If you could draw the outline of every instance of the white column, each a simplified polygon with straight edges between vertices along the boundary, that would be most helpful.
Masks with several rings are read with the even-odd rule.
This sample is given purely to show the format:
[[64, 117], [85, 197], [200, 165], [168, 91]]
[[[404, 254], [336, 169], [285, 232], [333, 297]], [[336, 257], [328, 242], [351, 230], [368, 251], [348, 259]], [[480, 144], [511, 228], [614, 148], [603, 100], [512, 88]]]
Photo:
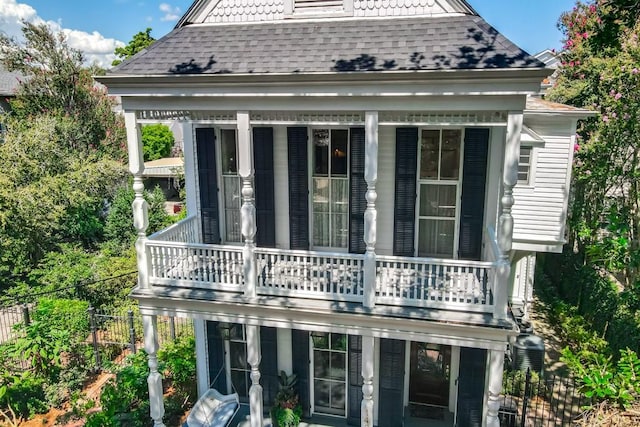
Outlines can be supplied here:
[[149, 315], [143, 314], [142, 318], [144, 335], [144, 344], [148, 357], [149, 374], [147, 378], [150, 402], [150, 415], [154, 422], [154, 427], [165, 427], [163, 420], [164, 413], [162, 376], [158, 370], [158, 365], [157, 352], [159, 347], [157, 333], [157, 317], [154, 315]]
[[377, 197], [376, 186], [377, 180], [378, 158], [378, 111], [374, 112], [366, 112], [365, 117], [365, 180], [367, 184], [367, 190], [366, 195], [367, 205], [364, 216], [364, 240], [366, 245], [366, 249], [364, 261], [364, 306], [370, 308], [375, 305], [376, 269], [376, 260], [375, 247], [377, 239], [377, 213], [375, 204]]
[[133, 176], [133, 189], [135, 194], [135, 198], [132, 204], [134, 226], [138, 235], [135, 245], [137, 258], [138, 276], [138, 285], [142, 288], [149, 288], [149, 274], [150, 268], [145, 246], [146, 239], [146, 232], [148, 225], [148, 205], [143, 196], [144, 188], [142, 178], [142, 174], [144, 170], [144, 159], [140, 129], [137, 124], [136, 116], [134, 112], [124, 112], [127, 137], [129, 164], [129, 169]]
[[259, 382], [261, 374], [260, 375], [259, 367], [261, 360], [260, 337], [260, 326], [246, 325], [247, 351], [247, 362], [249, 363], [251, 370], [250, 376], [251, 380], [251, 385], [249, 391], [250, 413], [250, 427], [263, 427], [263, 389]]
[[[189, 216], [196, 215], [198, 195], [197, 190], [197, 184], [198, 180], [196, 164], [196, 151], [193, 124], [185, 121], [180, 123], [183, 140], [184, 175], [184, 181], [186, 197], [186, 208]], [[201, 238], [198, 242], [202, 242]], [[198, 229], [201, 227], [198, 224]]]
[[505, 153], [503, 172], [503, 194], [501, 200], [502, 213], [499, 217], [497, 235], [498, 243], [501, 253], [496, 273], [495, 304], [494, 317], [500, 319], [506, 318], [508, 297], [509, 281], [511, 267], [509, 257], [512, 246], [514, 223], [512, 213], [512, 209], [514, 202], [513, 189], [517, 182], [520, 142], [523, 123], [523, 112], [509, 112], [508, 117]]
[[238, 172], [242, 179], [242, 193], [243, 203], [241, 209], [241, 229], [245, 242], [243, 250], [243, 268], [245, 284], [245, 295], [251, 297], [255, 297], [257, 281], [255, 252], [256, 218], [256, 210], [254, 202], [254, 195], [253, 180], [254, 176], [253, 155], [253, 150], [248, 111], [237, 112], [238, 159]]
[[498, 416], [500, 405], [500, 396], [502, 388], [504, 361], [504, 350], [490, 350], [489, 384], [487, 410], [487, 427], [500, 427], [500, 422]]
[[197, 390], [198, 396], [202, 396], [210, 388], [210, 383], [213, 378], [209, 378], [207, 346], [206, 327], [206, 321], [202, 319], [194, 319], [195, 342], [196, 360], [197, 386]]
[[363, 384], [362, 389], [363, 393], [363, 397], [361, 405], [361, 427], [374, 427], [374, 401], [373, 397], [374, 393], [374, 376], [375, 340], [373, 336], [366, 336], [362, 335], [362, 370]]

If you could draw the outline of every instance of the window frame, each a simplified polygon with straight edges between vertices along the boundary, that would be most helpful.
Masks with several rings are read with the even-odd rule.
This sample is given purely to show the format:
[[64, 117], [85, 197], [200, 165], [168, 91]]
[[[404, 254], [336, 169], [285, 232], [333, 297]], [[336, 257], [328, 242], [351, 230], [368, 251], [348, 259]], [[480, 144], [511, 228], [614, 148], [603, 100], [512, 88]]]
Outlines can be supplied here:
[[[232, 324], [231, 328], [240, 328], [242, 337], [241, 339], [229, 337], [228, 339], [224, 339], [225, 363], [225, 372], [227, 383], [227, 394], [238, 393], [241, 403], [249, 403], [249, 392], [251, 385], [251, 380], [250, 376], [251, 372], [251, 367], [247, 360], [248, 356], [247, 341], [245, 325], [241, 324]], [[231, 342], [240, 343], [244, 344], [245, 357], [246, 365], [246, 369], [232, 368], [231, 365]], [[232, 371], [243, 372], [245, 373], [246, 396], [241, 394], [232, 380]]]
[[534, 188], [535, 186], [537, 163], [537, 158], [538, 144], [535, 144], [527, 142], [521, 142], [519, 154], [518, 159], [518, 176], [520, 173], [519, 169], [524, 164], [521, 162], [523, 149], [528, 149], [529, 151], [528, 175], [526, 182], [518, 177], [516, 184], [518, 187], [525, 188]]
[[[329, 344], [329, 349], [316, 349], [314, 343], [312, 333], [309, 331], [309, 380], [311, 413], [334, 418], [347, 419], [349, 412], [349, 335], [345, 333], [323, 332], [329, 335], [329, 343], [331, 343], [331, 334], [344, 335], [345, 339], [345, 351], [331, 349], [331, 344]], [[344, 400], [345, 404], [344, 411], [344, 415], [316, 411], [315, 398], [315, 361], [314, 352], [315, 350], [328, 352], [330, 354], [334, 352], [344, 354], [345, 362], [345, 366], [344, 370], [345, 374], [344, 381]], [[338, 382], [338, 380], [330, 380], [328, 381]]]
[[[351, 164], [351, 129], [347, 126], [334, 126], [317, 125], [308, 127], [308, 178], [309, 200], [308, 212], [309, 224], [309, 249], [326, 252], [347, 253], [349, 249], [349, 240], [350, 226], [349, 222], [350, 208], [350, 203], [349, 196], [351, 180], [350, 172]], [[347, 141], [346, 152], [347, 156], [346, 173], [345, 178], [336, 177], [334, 178], [346, 179], [347, 183], [346, 221], [347, 233], [346, 245], [343, 247], [316, 245], [314, 239], [314, 178], [322, 178], [315, 176], [314, 163], [315, 157], [313, 135], [313, 130], [325, 130], [329, 130], [331, 141], [331, 132], [335, 130], [344, 130], [347, 134]], [[331, 184], [331, 156], [329, 152], [328, 163], [328, 172], [327, 177]], [[331, 228], [329, 234], [331, 237]], [[332, 215], [331, 210], [329, 215]]]
[[239, 204], [238, 211], [239, 215], [242, 205], [242, 179], [238, 173], [239, 163], [238, 155], [239, 151], [238, 142], [238, 134], [237, 127], [233, 126], [216, 126], [215, 131], [217, 140], [216, 149], [218, 173], [218, 192], [220, 223], [220, 230], [221, 244], [226, 245], [244, 245], [244, 239], [241, 232], [241, 223], [239, 224], [240, 234], [240, 241], [228, 240], [227, 231], [227, 208], [225, 203], [226, 199], [225, 187], [225, 183], [224, 179], [233, 177], [234, 175], [223, 172], [223, 165], [222, 154], [223, 150], [222, 145], [223, 145], [222, 138], [223, 131], [233, 130], [235, 135], [236, 169], [235, 178], [236, 176], [239, 186]]
[[[419, 127], [416, 176], [416, 198], [414, 231], [415, 235], [414, 244], [414, 255], [417, 257], [425, 257], [419, 255], [420, 237], [420, 220], [441, 220], [446, 219], [454, 222], [453, 248], [453, 252], [450, 257], [435, 256], [429, 256], [426, 258], [445, 259], [458, 259], [460, 224], [460, 217], [464, 160], [465, 136], [465, 128], [458, 126], [424, 126]], [[421, 186], [424, 185], [436, 185], [440, 186], [447, 185], [456, 187], [455, 202], [456, 200], [455, 213], [454, 217], [420, 216], [420, 206]], [[442, 152], [443, 132], [449, 130], [456, 130], [460, 131], [460, 146], [458, 176], [457, 180], [451, 179], [442, 179], [441, 174]], [[439, 137], [438, 179], [420, 177], [421, 171], [422, 148], [423, 134], [424, 131], [439, 131]]]

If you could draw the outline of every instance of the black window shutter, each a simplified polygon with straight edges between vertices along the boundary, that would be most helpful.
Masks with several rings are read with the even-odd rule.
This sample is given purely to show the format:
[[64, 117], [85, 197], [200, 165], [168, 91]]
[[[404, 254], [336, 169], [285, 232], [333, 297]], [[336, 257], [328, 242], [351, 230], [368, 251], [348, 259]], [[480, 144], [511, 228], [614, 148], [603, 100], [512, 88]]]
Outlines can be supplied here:
[[309, 332], [292, 329], [292, 351], [293, 371], [297, 376], [298, 380], [297, 387], [299, 398], [303, 411], [303, 416], [308, 418], [311, 415], [310, 410], [311, 406], [310, 395], [310, 368], [309, 339]]
[[289, 185], [289, 208], [290, 230], [290, 248], [307, 250], [309, 247], [309, 223], [308, 212], [309, 208], [308, 199], [308, 155], [307, 138], [308, 136], [306, 127], [290, 127], [287, 129], [288, 141], [288, 163]]
[[405, 355], [405, 341], [380, 338], [379, 400], [378, 425], [388, 427], [399, 427], [403, 426], [404, 398]]
[[488, 149], [489, 137], [489, 128], [467, 128], [465, 132], [464, 155], [460, 223], [459, 248], [459, 259], [480, 260], [481, 256], [483, 228]]
[[461, 347], [460, 352], [460, 363], [458, 383], [457, 421], [456, 424], [459, 427], [482, 427], [482, 419], [484, 396], [484, 390], [486, 363], [487, 351], [483, 349]]
[[397, 256], [414, 256], [416, 187], [418, 143], [418, 128], [396, 128], [396, 165], [394, 219], [394, 231], [393, 254]]
[[203, 239], [203, 243], [216, 244], [220, 243], [219, 214], [218, 193], [215, 133], [213, 128], [196, 128], [196, 144], [199, 188], [200, 208]]
[[206, 321], [206, 328], [207, 342], [209, 377], [210, 387], [215, 389], [223, 394], [227, 393], [226, 375], [225, 368], [225, 361], [224, 342], [218, 327], [218, 322], [212, 321]]
[[347, 421], [349, 425], [355, 425], [359, 426], [361, 423], [361, 404], [363, 396], [362, 387], [363, 383], [362, 372], [362, 336], [349, 336], [348, 359], [349, 369], [348, 382], [349, 392], [348, 390], [349, 407], [349, 411], [347, 415]]
[[274, 157], [273, 148], [273, 128], [269, 127], [255, 127], [253, 131], [254, 164], [255, 172], [255, 196], [257, 223], [256, 244], [260, 247], [275, 247], [276, 243], [275, 226], [274, 176], [274, 170], [273, 161]]
[[263, 326], [260, 328], [261, 348], [261, 352], [262, 356], [260, 366], [261, 377], [260, 382], [263, 388], [263, 400], [266, 407], [272, 406], [276, 395], [278, 391], [279, 382], [277, 344], [277, 328]]
[[364, 238], [364, 215], [367, 203], [365, 197], [367, 189], [367, 185], [365, 179], [365, 132], [364, 128], [352, 128], [350, 131], [350, 188], [349, 211], [349, 253], [364, 253], [366, 249]]

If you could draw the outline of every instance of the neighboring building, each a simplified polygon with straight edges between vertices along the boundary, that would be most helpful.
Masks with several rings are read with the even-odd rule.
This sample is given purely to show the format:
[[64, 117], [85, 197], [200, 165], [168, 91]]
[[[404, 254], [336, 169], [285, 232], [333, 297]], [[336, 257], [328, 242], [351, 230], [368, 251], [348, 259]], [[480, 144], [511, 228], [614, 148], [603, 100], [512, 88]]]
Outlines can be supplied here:
[[554, 72], [548, 77], [543, 80], [541, 87], [541, 95], [544, 95], [549, 88], [553, 87], [557, 79], [558, 72], [557, 70], [561, 64], [557, 52], [547, 49], [534, 55], [534, 57], [544, 63], [546, 67], [554, 70]]
[[[100, 79], [112, 94], [121, 96], [128, 132], [130, 169], [135, 181], [134, 223], [138, 231], [139, 286], [132, 292], [144, 317], [146, 349], [149, 355], [151, 414], [157, 426], [163, 425], [162, 386], [157, 367], [156, 314], [170, 314], [195, 318], [199, 393], [213, 387], [222, 392], [237, 390], [250, 413], [251, 426], [261, 426], [276, 392], [278, 371], [295, 372], [304, 413], [319, 425], [353, 425], [389, 427], [417, 425], [497, 426], [504, 358], [509, 339], [519, 333], [508, 303], [522, 304], [533, 283], [533, 261], [536, 253], [562, 251], [576, 125], [588, 112], [531, 98], [551, 71], [498, 33], [463, 0], [246, 0], [196, 1], [172, 32]], [[146, 238], [146, 208], [142, 193], [143, 164], [139, 125], [146, 120], [177, 120], [183, 128], [187, 220]]]
[[0, 113], [4, 112], [9, 110], [9, 105], [8, 100], [13, 97], [14, 97], [18, 88], [20, 81], [23, 77], [21, 73], [8, 71], [0, 64]]

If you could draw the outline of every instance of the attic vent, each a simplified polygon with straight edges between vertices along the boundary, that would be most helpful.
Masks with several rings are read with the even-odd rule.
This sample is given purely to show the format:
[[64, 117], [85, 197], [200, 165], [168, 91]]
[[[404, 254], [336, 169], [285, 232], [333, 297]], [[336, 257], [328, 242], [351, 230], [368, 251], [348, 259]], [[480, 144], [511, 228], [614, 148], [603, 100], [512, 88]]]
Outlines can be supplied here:
[[343, 0], [295, 0], [295, 12], [300, 12], [305, 13], [312, 12], [322, 12], [330, 10], [342, 10], [343, 6]]
[[353, 0], [285, 0], [285, 16], [292, 18], [332, 14], [337, 14], [341, 16], [351, 16], [353, 13]]

